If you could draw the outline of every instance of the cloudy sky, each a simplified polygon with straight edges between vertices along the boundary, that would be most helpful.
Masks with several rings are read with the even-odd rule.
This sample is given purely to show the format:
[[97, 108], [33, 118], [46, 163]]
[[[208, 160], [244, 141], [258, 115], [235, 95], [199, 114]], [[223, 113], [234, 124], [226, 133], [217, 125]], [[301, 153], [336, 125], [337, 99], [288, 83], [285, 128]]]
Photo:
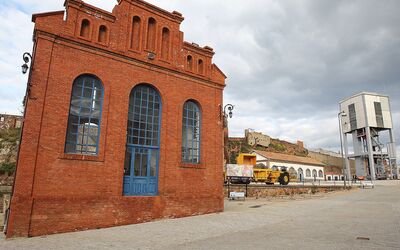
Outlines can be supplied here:
[[[230, 136], [243, 136], [244, 128], [251, 128], [274, 137], [291, 141], [303, 140], [308, 148], [321, 147], [337, 151], [339, 147], [339, 139], [337, 121], [338, 101], [361, 91], [377, 92], [390, 95], [393, 115], [396, 140], [400, 143], [400, 1], [394, 0], [296, 0], [231, 0], [227, 1], [215, 0], [147, 0], [151, 3], [170, 11], [176, 10], [182, 13], [185, 19], [180, 29], [185, 32], [185, 40], [213, 47], [216, 52], [213, 60], [228, 76], [224, 97], [226, 103], [235, 104], [234, 117], [229, 122]], [[31, 40], [33, 27], [31, 20], [32, 13], [44, 12], [63, 9], [64, 0], [9, 0], [0, 2], [0, 108], [0, 112], [17, 113], [21, 111], [21, 101], [24, 94], [26, 79], [20, 72], [23, 52], [32, 50]], [[86, 2], [111, 11], [116, 1], [108, 0], [86, 0]]]

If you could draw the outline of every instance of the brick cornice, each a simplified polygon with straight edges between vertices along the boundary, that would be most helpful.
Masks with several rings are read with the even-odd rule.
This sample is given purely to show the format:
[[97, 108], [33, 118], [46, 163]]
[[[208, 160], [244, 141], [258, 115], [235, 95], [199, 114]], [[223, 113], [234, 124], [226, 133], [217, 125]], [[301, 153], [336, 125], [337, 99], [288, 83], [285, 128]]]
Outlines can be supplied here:
[[183, 45], [185, 49], [192, 51], [194, 51], [205, 56], [211, 57], [215, 54], [211, 48], [207, 46], [203, 48], [202, 48], [196, 44], [195, 43], [191, 43], [184, 41]]

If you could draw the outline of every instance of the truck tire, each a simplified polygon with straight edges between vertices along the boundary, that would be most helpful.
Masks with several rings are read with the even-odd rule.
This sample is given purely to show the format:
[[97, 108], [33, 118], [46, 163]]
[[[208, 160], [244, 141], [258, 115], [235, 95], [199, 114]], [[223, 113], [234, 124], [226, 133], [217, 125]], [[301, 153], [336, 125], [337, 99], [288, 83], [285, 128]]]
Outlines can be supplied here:
[[288, 185], [289, 181], [290, 181], [289, 174], [288, 172], [282, 172], [279, 177], [279, 181], [280, 185]]

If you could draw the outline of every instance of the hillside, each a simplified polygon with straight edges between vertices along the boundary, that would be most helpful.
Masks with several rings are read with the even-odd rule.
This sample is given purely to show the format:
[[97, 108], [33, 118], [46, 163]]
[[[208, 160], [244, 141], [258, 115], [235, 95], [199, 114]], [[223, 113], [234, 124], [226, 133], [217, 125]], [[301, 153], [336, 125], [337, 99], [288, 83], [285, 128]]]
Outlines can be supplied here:
[[308, 156], [308, 150], [304, 147], [302, 142], [298, 142], [297, 144], [291, 143], [283, 140], [270, 138], [270, 145], [266, 147], [258, 145], [252, 146], [249, 145], [244, 137], [233, 137], [228, 139], [228, 143], [227, 150], [229, 156], [228, 159], [228, 163], [236, 163], [236, 158], [239, 153], [250, 153], [253, 149], [266, 151], [291, 155], [302, 156]]

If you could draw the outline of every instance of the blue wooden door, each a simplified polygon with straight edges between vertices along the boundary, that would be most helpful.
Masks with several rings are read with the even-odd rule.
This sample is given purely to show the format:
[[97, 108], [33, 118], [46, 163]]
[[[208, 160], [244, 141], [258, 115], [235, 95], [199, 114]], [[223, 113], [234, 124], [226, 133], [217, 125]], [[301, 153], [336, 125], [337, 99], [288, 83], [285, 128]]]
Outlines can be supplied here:
[[139, 85], [132, 90], [130, 97], [127, 133], [127, 139], [124, 169], [123, 192], [124, 195], [139, 196], [148, 196], [157, 195], [158, 191], [159, 146], [161, 109], [161, 104], [159, 95], [155, 89], [147, 85]]

